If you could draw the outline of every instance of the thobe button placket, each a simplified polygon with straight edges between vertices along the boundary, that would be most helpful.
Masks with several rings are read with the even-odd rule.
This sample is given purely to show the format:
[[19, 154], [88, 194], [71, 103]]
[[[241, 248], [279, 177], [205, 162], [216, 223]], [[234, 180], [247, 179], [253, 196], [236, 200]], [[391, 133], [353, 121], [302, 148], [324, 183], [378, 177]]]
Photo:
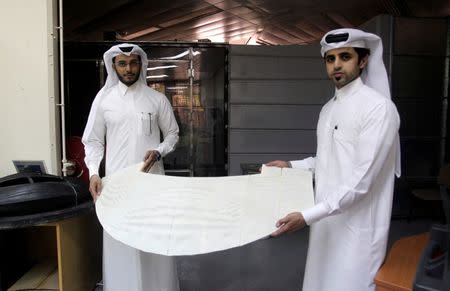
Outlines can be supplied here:
[[335, 131], [338, 129], [338, 125], [336, 125], [333, 127], [332, 134], [332, 138], [334, 138]]

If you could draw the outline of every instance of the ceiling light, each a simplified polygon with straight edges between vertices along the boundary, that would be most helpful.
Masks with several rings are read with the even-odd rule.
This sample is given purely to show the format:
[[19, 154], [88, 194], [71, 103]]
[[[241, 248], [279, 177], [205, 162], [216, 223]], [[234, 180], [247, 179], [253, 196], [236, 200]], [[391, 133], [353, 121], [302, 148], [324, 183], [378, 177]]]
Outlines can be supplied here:
[[186, 86], [177, 86], [173, 87], [166, 87], [167, 90], [183, 90], [189, 88]]
[[[183, 57], [189, 54], [189, 50], [186, 50], [186, 51], [174, 56], [167, 57], [163, 57], [159, 59], [165, 60], [169, 60], [178, 59]], [[195, 56], [201, 53], [198, 51], [194, 51], [193, 54]]]
[[179, 66], [176, 65], [167, 65], [165, 66], [161, 66], [149, 67], [148, 66], [147, 71], [150, 71], [162, 69], [175, 68]]
[[155, 78], [164, 78], [169, 76], [167, 75], [153, 75], [145, 77], [148, 79]]

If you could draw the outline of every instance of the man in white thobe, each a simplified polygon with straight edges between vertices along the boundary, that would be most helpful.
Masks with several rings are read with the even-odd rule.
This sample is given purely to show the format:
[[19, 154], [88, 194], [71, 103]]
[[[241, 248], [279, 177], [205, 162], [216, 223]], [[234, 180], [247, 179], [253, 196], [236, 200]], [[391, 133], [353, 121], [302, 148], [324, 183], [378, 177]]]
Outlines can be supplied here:
[[398, 130], [400, 121], [396, 108], [390, 98], [388, 79], [382, 59], [382, 47], [381, 40], [378, 36], [355, 29], [338, 29], [328, 33], [321, 39], [322, 51], [328, 75], [335, 85], [335, 94], [323, 107], [320, 114], [317, 129], [317, 149], [316, 156], [302, 160], [289, 162], [274, 161], [267, 164], [271, 166], [301, 168], [313, 171], [315, 176], [315, 206], [304, 211], [291, 213], [277, 222], [278, 230], [271, 235], [275, 236], [302, 228], [306, 225], [310, 225], [310, 237], [303, 286], [303, 291], [364, 291], [375, 290], [374, 277], [385, 256], [391, 213], [394, 183], [394, 175], [400, 176], [400, 156]]
[[[143, 171], [159, 174], [164, 174], [163, 165], [161, 158], [173, 151], [178, 140], [179, 129], [170, 104], [165, 96], [147, 86], [146, 77], [148, 60], [145, 52], [138, 46], [131, 44], [121, 44], [111, 47], [104, 55], [104, 60], [108, 75], [105, 85], [99, 92], [93, 102], [82, 140], [85, 147], [86, 156], [85, 161], [89, 170], [90, 180], [90, 191], [94, 201], [101, 192], [102, 183], [98, 173], [99, 166], [105, 152], [106, 156], [105, 171], [107, 176], [125, 167], [144, 161]], [[103, 241], [103, 282], [105, 291], [122, 291], [126, 290], [141, 291], [179, 291], [178, 281], [175, 262], [173, 258], [142, 252], [121, 243], [104, 232]], [[161, 143], [160, 131], [164, 135]]]

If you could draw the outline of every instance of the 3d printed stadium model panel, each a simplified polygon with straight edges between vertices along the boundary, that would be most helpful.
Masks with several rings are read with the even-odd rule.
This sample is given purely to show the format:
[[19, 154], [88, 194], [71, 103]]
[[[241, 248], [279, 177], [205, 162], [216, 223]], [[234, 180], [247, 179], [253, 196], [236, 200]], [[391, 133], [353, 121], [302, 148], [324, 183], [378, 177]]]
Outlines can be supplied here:
[[98, 217], [105, 230], [114, 238], [128, 245], [146, 252], [168, 255], [190, 255], [213, 252], [240, 246], [268, 236], [276, 229], [275, 224], [277, 220], [289, 213], [311, 207], [313, 202], [312, 173], [297, 169], [285, 169], [264, 167], [261, 174], [242, 176], [194, 178], [188, 177], [176, 177], [156, 175], [139, 172], [139, 165], [122, 170], [104, 179], [102, 193], [95, 204]]

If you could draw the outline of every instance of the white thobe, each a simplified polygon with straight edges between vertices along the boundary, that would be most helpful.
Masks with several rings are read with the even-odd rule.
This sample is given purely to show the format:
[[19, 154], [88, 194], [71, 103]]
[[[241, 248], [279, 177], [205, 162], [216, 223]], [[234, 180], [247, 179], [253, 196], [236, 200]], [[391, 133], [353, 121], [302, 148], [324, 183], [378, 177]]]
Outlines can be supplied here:
[[315, 206], [302, 212], [306, 223], [311, 226], [307, 259], [304, 278], [303, 291], [329, 291], [334, 290], [357, 291], [375, 290], [374, 277], [383, 261], [385, 255], [391, 215], [397, 147], [398, 131], [400, 122], [396, 108], [390, 99], [386, 98], [367, 86], [365, 86], [359, 78], [337, 91], [334, 97], [321, 109], [317, 130], [317, 157], [291, 162], [292, 166], [315, 171]]
[[[169, 102], [164, 95], [139, 82], [129, 87], [120, 82], [118, 84], [109, 88], [94, 100], [89, 117], [87, 126], [83, 135], [83, 142], [85, 146], [86, 162], [91, 176], [98, 173], [98, 169], [106, 147], [106, 175], [109, 175], [120, 169], [142, 161], [147, 150], [158, 150], [163, 157], [174, 149], [177, 142], [179, 129]], [[103, 282], [105, 291], [121, 291], [125, 290], [142, 291], [174, 291], [179, 290], [176, 268], [174, 258], [147, 253], [137, 250], [117, 241], [104, 232], [103, 247]], [[152, 168], [151, 173], [164, 174], [163, 164], [160, 159]], [[160, 141], [160, 130], [163, 135], [163, 142]]]

